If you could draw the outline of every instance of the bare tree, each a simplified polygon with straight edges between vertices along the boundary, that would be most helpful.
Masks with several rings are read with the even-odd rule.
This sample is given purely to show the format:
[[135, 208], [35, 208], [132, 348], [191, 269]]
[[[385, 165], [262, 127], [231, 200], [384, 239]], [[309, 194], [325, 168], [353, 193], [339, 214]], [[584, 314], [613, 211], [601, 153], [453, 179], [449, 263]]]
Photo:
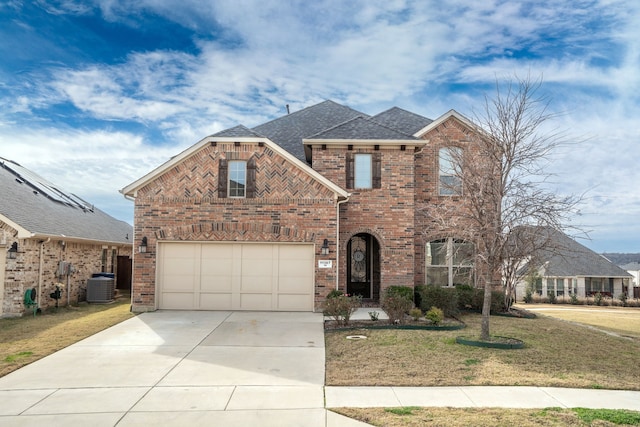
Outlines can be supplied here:
[[[486, 97], [482, 113], [477, 115], [466, 125], [474, 129], [463, 144], [451, 141], [450, 162], [454, 177], [450, 179], [450, 191], [461, 196], [458, 203], [445, 201], [436, 206], [425, 206], [423, 212], [432, 222], [439, 223], [441, 228], [474, 244], [478, 286], [484, 286], [484, 298], [482, 312], [482, 340], [490, 340], [489, 322], [492, 290], [506, 288], [507, 300], [512, 296], [523, 259], [546, 243], [544, 239], [535, 239], [535, 233], [519, 233], [515, 239], [515, 230], [523, 230], [523, 226], [541, 226], [561, 229], [579, 201], [575, 196], [560, 196], [545, 184], [552, 178], [545, 166], [553, 150], [565, 142], [564, 135], [556, 131], [543, 132], [543, 126], [556, 116], [548, 110], [550, 100], [538, 94], [542, 79], [516, 78], [501, 85], [497, 83], [495, 97]], [[444, 146], [447, 138], [443, 133]]]

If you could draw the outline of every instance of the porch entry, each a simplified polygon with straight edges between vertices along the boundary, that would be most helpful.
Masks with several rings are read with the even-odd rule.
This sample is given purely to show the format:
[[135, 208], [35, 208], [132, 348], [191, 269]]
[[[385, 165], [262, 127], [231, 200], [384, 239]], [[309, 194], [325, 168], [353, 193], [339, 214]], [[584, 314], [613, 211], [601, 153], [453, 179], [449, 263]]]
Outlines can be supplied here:
[[346, 289], [348, 294], [361, 295], [364, 300], [375, 301], [379, 301], [380, 297], [380, 245], [375, 237], [366, 233], [360, 233], [352, 237], [348, 243], [347, 252], [347, 284]]

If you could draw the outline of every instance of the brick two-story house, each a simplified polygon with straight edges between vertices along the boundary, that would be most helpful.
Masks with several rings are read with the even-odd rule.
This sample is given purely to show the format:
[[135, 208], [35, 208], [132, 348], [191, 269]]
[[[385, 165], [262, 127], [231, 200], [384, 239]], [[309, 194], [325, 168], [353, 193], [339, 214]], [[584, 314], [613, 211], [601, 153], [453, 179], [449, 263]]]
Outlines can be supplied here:
[[453, 110], [434, 120], [394, 107], [373, 117], [331, 101], [326, 101], [250, 129], [239, 126], [208, 136], [120, 191], [127, 197], [135, 199], [135, 245], [132, 302], [134, 312], [159, 309], [319, 311], [328, 293], [336, 288], [376, 302], [388, 286], [428, 284], [447, 286], [473, 280], [473, 267], [468, 258], [460, 255], [468, 245], [439, 227], [423, 213], [441, 203], [460, 203], [459, 183], [452, 169], [450, 150], [468, 146], [472, 124]]

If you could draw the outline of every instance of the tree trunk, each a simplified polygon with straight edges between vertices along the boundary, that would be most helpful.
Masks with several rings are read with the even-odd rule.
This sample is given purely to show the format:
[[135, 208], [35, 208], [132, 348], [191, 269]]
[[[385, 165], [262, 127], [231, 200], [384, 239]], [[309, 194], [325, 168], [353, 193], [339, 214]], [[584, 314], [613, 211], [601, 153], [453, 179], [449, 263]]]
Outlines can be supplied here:
[[482, 310], [481, 331], [481, 341], [489, 341], [490, 337], [490, 316], [491, 302], [492, 286], [493, 282], [488, 280], [485, 284], [483, 304]]

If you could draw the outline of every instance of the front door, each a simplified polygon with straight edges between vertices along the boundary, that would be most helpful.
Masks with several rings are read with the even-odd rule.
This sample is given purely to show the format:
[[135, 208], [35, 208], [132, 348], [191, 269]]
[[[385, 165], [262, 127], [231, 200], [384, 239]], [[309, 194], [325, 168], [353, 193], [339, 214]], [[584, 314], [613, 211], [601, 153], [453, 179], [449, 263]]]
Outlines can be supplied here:
[[365, 299], [372, 299], [374, 300], [379, 298], [379, 266], [378, 244], [374, 237], [368, 234], [361, 233], [354, 236], [349, 240], [347, 262], [348, 266], [347, 283], [347, 294], [361, 295]]

